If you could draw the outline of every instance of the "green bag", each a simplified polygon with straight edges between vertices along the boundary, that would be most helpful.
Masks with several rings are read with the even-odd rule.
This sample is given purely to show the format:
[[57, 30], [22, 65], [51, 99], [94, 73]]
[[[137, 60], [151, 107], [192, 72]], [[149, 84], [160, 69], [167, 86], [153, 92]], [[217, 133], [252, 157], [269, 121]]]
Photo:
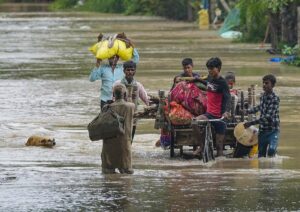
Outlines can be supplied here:
[[111, 105], [107, 105], [103, 107], [102, 112], [89, 123], [87, 128], [89, 133], [89, 137], [91, 141], [93, 141], [112, 138], [123, 135], [125, 134], [124, 125], [124, 118], [114, 111], [113, 110], [110, 106]]

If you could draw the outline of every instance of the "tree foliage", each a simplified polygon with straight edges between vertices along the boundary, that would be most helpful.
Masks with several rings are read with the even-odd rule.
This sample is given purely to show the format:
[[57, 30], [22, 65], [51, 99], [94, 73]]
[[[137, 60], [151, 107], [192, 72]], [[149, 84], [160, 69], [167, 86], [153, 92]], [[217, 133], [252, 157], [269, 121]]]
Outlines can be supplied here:
[[71, 8], [75, 6], [77, 4], [77, 0], [57, 0], [55, 1], [51, 4], [50, 9], [54, 10], [58, 10]]
[[[195, 0], [85, 0], [84, 6], [79, 6], [81, 10], [104, 12], [123, 13], [133, 15], [131, 14], [153, 15], [166, 17], [171, 19], [182, 20], [187, 20], [188, 16], [188, 6]], [[74, 7], [77, 3], [78, 0], [55, 0], [52, 5], [52, 9], [65, 9]]]
[[125, 11], [124, 2], [123, 0], [87, 0], [85, 4], [83, 5], [81, 9], [89, 11], [101, 12], [108, 13], [122, 13]]
[[242, 40], [247, 41], [257, 42], [263, 40], [264, 36], [268, 22], [268, 6], [266, 1], [248, 0], [240, 0], [237, 6], [240, 10], [240, 31], [243, 32], [243, 36]]
[[125, 0], [126, 12], [128, 14], [144, 14], [161, 16], [173, 19], [182, 20], [186, 20], [187, 18], [187, 12], [188, 0], [166, 0], [162, 1], [160, 0]]
[[281, 8], [287, 5], [292, 2], [294, 2], [294, 0], [263, 0], [267, 5], [268, 8], [274, 13], [278, 12]]

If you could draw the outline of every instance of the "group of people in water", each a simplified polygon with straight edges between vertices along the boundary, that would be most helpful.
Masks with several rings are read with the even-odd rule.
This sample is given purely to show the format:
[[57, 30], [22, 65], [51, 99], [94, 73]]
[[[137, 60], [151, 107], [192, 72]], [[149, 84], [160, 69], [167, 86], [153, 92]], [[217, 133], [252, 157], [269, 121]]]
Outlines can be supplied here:
[[[131, 159], [131, 147], [136, 128], [137, 122], [133, 116], [137, 108], [139, 98], [147, 105], [149, 105], [149, 98], [142, 84], [137, 81], [134, 77], [136, 72], [136, 65], [139, 61], [139, 56], [138, 51], [134, 48], [132, 60], [127, 61], [122, 64], [117, 63], [119, 59], [117, 55], [108, 59], [109, 64], [102, 64], [97, 60], [96, 66], [92, 71], [89, 78], [90, 81], [101, 80], [100, 97], [100, 109], [109, 103], [112, 109], [125, 118], [124, 127], [125, 131], [125, 135], [103, 140], [103, 147], [101, 155], [103, 173], [116, 173], [116, 168], [121, 173], [133, 174]], [[182, 64], [183, 72], [176, 76], [172, 88], [174, 88], [181, 78], [188, 78], [189, 82], [201, 82], [205, 87], [207, 102], [205, 113], [198, 116], [195, 118], [204, 120], [213, 119], [228, 118], [230, 115], [232, 95], [235, 100], [233, 104], [237, 104], [237, 90], [233, 89], [235, 82], [235, 76], [233, 72], [228, 72], [224, 79], [221, 75], [222, 61], [217, 57], [212, 57], [206, 63], [208, 73], [207, 77], [202, 77], [193, 71], [193, 62], [191, 58], [187, 58], [183, 59]], [[274, 93], [273, 89], [276, 83], [275, 75], [269, 74], [263, 77], [263, 88], [264, 92], [260, 98], [260, 103], [253, 108], [250, 108], [241, 112], [247, 114], [260, 112], [259, 119], [244, 123], [246, 129], [252, 125], [259, 124], [259, 136], [258, 157], [274, 156], [276, 154], [279, 134], [279, 97]], [[212, 122], [216, 135], [216, 144], [217, 156], [223, 156], [223, 142], [225, 137], [226, 127], [226, 122]], [[199, 146], [193, 154], [199, 154], [202, 150], [202, 146]], [[197, 128], [194, 129], [197, 136]]]

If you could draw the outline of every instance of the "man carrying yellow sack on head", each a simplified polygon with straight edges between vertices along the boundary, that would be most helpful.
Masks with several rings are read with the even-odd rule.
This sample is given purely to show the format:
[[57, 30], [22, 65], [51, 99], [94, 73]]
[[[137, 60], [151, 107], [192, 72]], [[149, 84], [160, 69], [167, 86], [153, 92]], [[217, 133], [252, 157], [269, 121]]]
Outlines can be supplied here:
[[[123, 32], [114, 36], [103, 39], [103, 35], [101, 33], [98, 37], [99, 42], [89, 49], [93, 52], [97, 59], [96, 65], [93, 69], [89, 77], [89, 81], [93, 82], [97, 80], [101, 80], [100, 95], [100, 108], [102, 109], [104, 105], [112, 101], [112, 88], [115, 81], [123, 79], [124, 75], [123, 68], [123, 64], [117, 64], [120, 57], [124, 59], [128, 58], [137, 63], [139, 62], [139, 56], [138, 51], [134, 48], [129, 39], [128, 40]], [[108, 59], [108, 64], [99, 64], [103, 59]], [[129, 58], [127, 53], [130, 52], [130, 47], [132, 52]], [[118, 50], [117, 52], [114, 45], [118, 45]], [[124, 42], [121, 47], [121, 43]], [[121, 52], [124, 53], [122, 56]], [[123, 49], [125, 51], [120, 51]]]

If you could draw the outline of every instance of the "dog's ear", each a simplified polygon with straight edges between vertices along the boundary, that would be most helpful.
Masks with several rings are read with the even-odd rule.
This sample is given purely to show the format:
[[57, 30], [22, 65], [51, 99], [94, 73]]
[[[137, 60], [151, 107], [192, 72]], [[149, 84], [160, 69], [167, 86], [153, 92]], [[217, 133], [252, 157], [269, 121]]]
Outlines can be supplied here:
[[48, 141], [46, 139], [42, 139], [41, 142], [43, 144], [44, 144]]

